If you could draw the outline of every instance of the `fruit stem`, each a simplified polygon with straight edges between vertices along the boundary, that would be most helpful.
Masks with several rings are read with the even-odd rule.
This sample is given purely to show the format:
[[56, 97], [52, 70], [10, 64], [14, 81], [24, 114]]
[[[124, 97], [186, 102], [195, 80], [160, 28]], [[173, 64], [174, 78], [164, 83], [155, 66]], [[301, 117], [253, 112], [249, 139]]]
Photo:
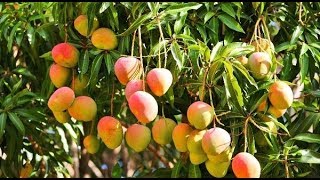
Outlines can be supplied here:
[[[141, 26], [138, 27], [139, 42], [139, 50], [140, 58], [142, 69], [144, 68], [143, 66], [142, 51], [142, 46], [141, 31]], [[143, 86], [143, 91], [145, 91], [145, 74], [143, 69], [142, 72], [142, 76], [143, 84], [142, 82]]]
[[[164, 51], [165, 55], [164, 65], [164, 69], [166, 67], [167, 55], [166, 47], [165, 42], [165, 41], [161, 25], [160, 20], [157, 16], [157, 20], [159, 29], [160, 36], [163, 42]], [[159, 65], [161, 68], [160, 60], [160, 56], [159, 59]], [[160, 52], [160, 47], [159, 50]], [[160, 41], [159, 42], [160, 44]]]
[[115, 86], [114, 88], [115, 84], [114, 86], [114, 82], [112, 79], [112, 92], [110, 102], [111, 113], [110, 111], [111, 116], [113, 116], [113, 106], [114, 92]]
[[68, 36], [67, 33], [67, 24], [64, 25], [65, 37], [64, 41], [66, 44]]
[[270, 43], [271, 41], [270, 36], [267, 25], [266, 24], [264, 16], [261, 17], [261, 19], [263, 24], [264, 30], [265, 28], [266, 35]]
[[247, 137], [247, 133], [248, 123], [251, 118], [252, 117], [248, 116], [245, 121], [243, 133], [244, 133], [244, 152], [248, 151], [247, 150], [248, 142]]
[[75, 70], [73, 67], [72, 72], [72, 89], [75, 90]]
[[288, 150], [286, 149], [284, 149], [284, 162], [285, 170], [286, 178], [290, 178], [289, 169], [287, 155], [288, 157]]
[[254, 37], [255, 40], [257, 40], [257, 31], [259, 27], [258, 28], [259, 24], [260, 20], [261, 22], [261, 18], [259, 18], [256, 23], [255, 26], [253, 35], [250, 40], [250, 45], [252, 42]]
[[165, 119], [164, 106], [164, 102], [163, 99], [161, 103], [162, 105], [162, 115]]
[[[159, 46], [158, 57], [158, 68], [161, 68], [161, 53], [160, 48]], [[159, 43], [160, 45], [161, 38], [159, 38]]]
[[133, 36], [131, 48], [131, 56], [133, 56], [134, 50], [134, 44], [137, 30], [135, 30]]
[[203, 101], [204, 97], [204, 93], [206, 86], [206, 79], [208, 72], [209, 68], [206, 68], [205, 71], [202, 84], [202, 91], [201, 95], [199, 94], [200, 95], [199, 99], [201, 100], [199, 101]]
[[92, 121], [90, 131], [90, 135], [94, 135], [94, 133], [95, 127], [94, 129], [95, 125], [96, 118], [95, 117]]

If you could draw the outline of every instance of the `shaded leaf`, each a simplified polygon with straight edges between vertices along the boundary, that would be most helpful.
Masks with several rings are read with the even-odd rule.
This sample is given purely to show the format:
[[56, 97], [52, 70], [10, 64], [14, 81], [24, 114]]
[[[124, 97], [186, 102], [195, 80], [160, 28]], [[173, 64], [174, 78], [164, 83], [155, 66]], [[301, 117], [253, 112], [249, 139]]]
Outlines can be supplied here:
[[221, 14], [218, 17], [225, 25], [229, 27], [229, 28], [242, 33], [245, 33], [240, 24], [233, 18], [227, 14], [223, 14], [225, 13]]
[[179, 178], [180, 176], [180, 172], [182, 168], [182, 160], [181, 159], [176, 163], [175, 164], [172, 170], [171, 177], [172, 178]]
[[189, 165], [188, 178], [201, 178], [201, 172], [199, 166], [200, 165], [195, 165], [191, 163]]
[[171, 45], [171, 50], [173, 57], [176, 62], [177, 66], [178, 66], [179, 70], [181, 70], [183, 66], [183, 60], [184, 62], [183, 56], [181, 52], [180, 47], [176, 41], [173, 41]]
[[189, 10], [194, 9], [194, 10], [198, 9], [203, 5], [196, 2], [189, 2], [191, 3], [187, 3], [175, 4], [170, 6], [163, 11], [165, 15], [168, 14], [174, 14], [182, 12], [187, 12]]
[[231, 3], [221, 3], [220, 6], [222, 10], [223, 11], [234, 18], [235, 18], [236, 13], [235, 12], [233, 8], [232, 7]]
[[126, 36], [132, 33], [141, 25], [146, 21], [152, 17], [152, 13], [150, 11], [150, 13], [143, 15], [136, 19], [127, 30], [117, 36]]
[[19, 132], [20, 134], [24, 136], [25, 134], [25, 129], [24, 125], [18, 116], [14, 113], [8, 112], [8, 114], [9, 118]]
[[122, 170], [122, 168], [121, 168], [119, 163], [116, 163], [116, 165], [114, 165], [112, 169], [111, 176], [113, 178], [121, 178]]
[[0, 138], [1, 140], [4, 133], [6, 125], [7, 117], [7, 113], [3, 112], [0, 116]]

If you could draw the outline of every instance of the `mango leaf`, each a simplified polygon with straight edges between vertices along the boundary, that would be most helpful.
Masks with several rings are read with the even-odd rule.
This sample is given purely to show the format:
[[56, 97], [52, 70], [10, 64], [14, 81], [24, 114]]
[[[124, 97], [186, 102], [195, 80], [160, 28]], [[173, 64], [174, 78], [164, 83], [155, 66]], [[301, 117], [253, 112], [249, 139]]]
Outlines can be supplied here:
[[309, 149], [302, 149], [294, 153], [294, 155], [298, 155], [301, 157], [297, 158], [288, 158], [288, 160], [302, 163], [309, 163], [316, 164], [320, 164], [320, 153], [313, 151]]
[[208, 11], [210, 12], [207, 12], [204, 18], [204, 23], [205, 23], [212, 18], [215, 14], [215, 12]]
[[222, 42], [218, 42], [213, 48], [211, 51], [210, 57], [210, 61], [208, 62], [212, 62], [215, 58], [216, 57], [218, 52], [221, 48], [223, 45], [223, 43]]
[[103, 57], [103, 54], [101, 54], [97, 56], [96, 57], [93, 61], [91, 68], [91, 72], [89, 80], [89, 87], [90, 91], [93, 87], [95, 87], [98, 80], [98, 75], [100, 70]]
[[175, 164], [172, 170], [171, 177], [172, 178], [179, 178], [180, 176], [180, 172], [182, 168], [182, 160], [181, 159], [176, 163]]
[[163, 11], [161, 12], [164, 12], [164, 15], [171, 14], [176, 14], [182, 12], [187, 12], [187, 11], [192, 9], [194, 10], [198, 9], [203, 5], [196, 2], [189, 2], [191, 3], [175, 4], [170, 6]]
[[19, 132], [20, 134], [24, 136], [25, 134], [25, 128], [22, 122], [18, 116], [17, 117], [16, 113], [8, 112], [8, 114], [9, 118]]
[[308, 54], [303, 54], [305, 55], [300, 56], [299, 60], [300, 70], [301, 78], [302, 82], [303, 82], [308, 72], [309, 64], [309, 58]]
[[12, 50], [12, 46], [14, 37], [16, 34], [17, 29], [22, 25], [22, 21], [19, 21], [12, 29], [9, 36], [7, 47], [9, 52], [13, 51]]
[[242, 73], [249, 82], [252, 85], [256, 88], [258, 89], [258, 87], [254, 79], [250, 74], [246, 68], [239, 62], [233, 62], [232, 65]]
[[82, 59], [81, 57], [82, 63], [81, 61], [80, 74], [82, 74], [82, 75], [87, 73], [89, 66], [89, 51], [87, 50], [85, 50], [83, 57]]
[[223, 11], [234, 18], [235, 18], [236, 13], [235, 12], [233, 8], [232, 7], [231, 3], [221, 3], [220, 6], [222, 10]]
[[104, 12], [106, 10], [107, 10], [111, 3], [112, 2], [102, 2], [101, 6], [99, 10], [99, 12], [100, 14]]
[[109, 74], [113, 71], [113, 67], [114, 65], [112, 61], [111, 55], [108, 53], [104, 55], [105, 64], [107, 69], [108, 74], [111, 75]]
[[6, 125], [7, 117], [7, 113], [3, 112], [0, 116], [0, 138], [1, 140], [4, 133]]
[[263, 95], [255, 104], [251, 106], [250, 111], [250, 113], [254, 112], [262, 102], [266, 100], [268, 96], [267, 92], [266, 94]]
[[174, 26], [174, 30], [175, 34], [179, 34], [183, 26], [184, 28], [185, 24], [185, 21], [188, 14], [185, 12], [180, 12], [180, 14], [179, 18], [175, 21]]
[[240, 24], [233, 18], [229, 15], [224, 13], [220, 14], [218, 17], [228, 28], [229, 26], [229, 28], [242, 33], [245, 33]]
[[240, 87], [236, 78], [233, 74], [233, 69], [231, 65], [231, 64], [228, 63], [224, 61], [225, 66], [227, 73], [228, 81], [230, 81], [230, 82], [232, 86], [232, 87], [231, 91], [235, 91], [230, 95], [232, 96], [233, 94], [236, 98], [241, 108], [244, 105], [242, 92]]
[[300, 26], [297, 26], [294, 32], [293, 32], [291, 40], [290, 39], [290, 44], [295, 44], [298, 40], [298, 39], [302, 33], [303, 33], [304, 29], [303, 27], [299, 25]]
[[277, 119], [270, 115], [266, 115], [272, 120], [273, 123], [274, 121], [274, 124], [282, 129], [290, 136], [291, 136], [290, 132], [289, 131], [286, 126], [285, 126], [277, 120]]
[[201, 178], [201, 172], [199, 166], [200, 165], [195, 165], [191, 163], [189, 165], [188, 178]]
[[114, 165], [112, 169], [111, 176], [113, 178], [121, 178], [122, 170], [122, 168], [121, 168], [119, 163], [116, 163], [116, 165]]
[[230, 57], [238, 57], [246, 55], [251, 53], [254, 52], [255, 48], [254, 46], [250, 45], [246, 45], [246, 47], [243, 43], [242, 46], [236, 48], [232, 50], [229, 54]]
[[30, 78], [33, 80], [36, 80], [36, 78], [27, 68], [23, 67], [18, 67], [13, 70], [12, 71], [12, 72], [17, 73]]
[[[320, 114], [318, 113], [316, 113], [310, 112], [308, 116], [307, 117], [301, 116], [294, 121], [293, 123], [288, 126], [288, 129], [290, 129], [290, 133], [293, 137], [294, 136], [297, 134], [303, 133], [307, 132], [310, 127], [311, 127], [315, 120], [319, 120], [320, 118]], [[301, 111], [300, 113], [302, 113]]]
[[290, 139], [291, 140], [295, 140], [302, 141], [310, 143], [315, 143], [320, 144], [320, 136], [319, 134], [305, 133], [301, 133]]
[[150, 11], [150, 13], [143, 15], [136, 19], [127, 30], [122, 33], [116, 36], [126, 36], [132, 33], [141, 25], [146, 21], [152, 17], [152, 13]]
[[173, 41], [171, 45], [171, 50], [173, 57], [176, 62], [177, 65], [180, 71], [182, 69], [184, 61], [183, 54], [181, 52], [180, 47], [176, 41]]
[[29, 24], [28, 23], [27, 36], [28, 40], [30, 45], [33, 46], [34, 46], [35, 42], [35, 31], [33, 27]]

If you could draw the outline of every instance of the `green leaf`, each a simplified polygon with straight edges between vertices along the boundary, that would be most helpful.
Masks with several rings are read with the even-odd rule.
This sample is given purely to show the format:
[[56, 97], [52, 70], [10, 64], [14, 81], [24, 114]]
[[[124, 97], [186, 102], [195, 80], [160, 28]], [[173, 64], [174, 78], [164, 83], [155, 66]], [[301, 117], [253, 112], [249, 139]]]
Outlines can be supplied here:
[[303, 33], [304, 29], [303, 27], [299, 25], [300, 26], [297, 26], [294, 32], [293, 32], [291, 40], [290, 39], [290, 44], [295, 44], [298, 40], [298, 39], [302, 33]]
[[83, 75], [87, 73], [89, 66], [89, 51], [87, 50], [85, 50], [82, 60], [80, 71], [80, 75], [81, 74]]
[[236, 13], [235, 12], [233, 8], [232, 7], [231, 3], [221, 3], [220, 6], [222, 10], [223, 11], [234, 18], [235, 18]]
[[255, 48], [254, 46], [250, 45], [245, 46], [243, 43], [242, 46], [240, 46], [234, 49], [230, 52], [229, 57], [238, 57], [246, 55], [251, 53], [254, 52]]
[[150, 11], [150, 13], [143, 15], [136, 19], [127, 30], [122, 33], [116, 36], [126, 36], [132, 33], [141, 25], [146, 21], [152, 17], [152, 13]]
[[43, 54], [40, 56], [38, 57], [42, 58], [54, 60], [52, 58], [52, 54], [50, 50], [49, 52], [47, 52]]
[[12, 70], [12, 72], [23, 75], [24, 76], [31, 78], [32, 80], [36, 80], [36, 78], [27, 68], [23, 67], [17, 67], [16, 69]]
[[302, 82], [303, 82], [308, 72], [309, 64], [309, 58], [307, 54], [303, 54], [305, 55], [300, 56], [299, 60], [300, 70], [301, 78]]
[[112, 169], [111, 176], [113, 178], [121, 178], [122, 170], [122, 168], [121, 168], [119, 163], [116, 163], [116, 165], [114, 165]]
[[173, 41], [171, 45], [171, 50], [173, 57], [176, 62], [177, 66], [178, 66], [179, 70], [181, 70], [183, 66], [184, 60], [183, 56], [181, 52], [180, 47], [176, 41]]
[[91, 68], [91, 72], [89, 80], [89, 89], [92, 90], [94, 86], [95, 87], [98, 80], [98, 76], [101, 66], [102, 60], [104, 56], [104, 54], [101, 54], [97, 56], [96, 57], [93, 61]]
[[208, 12], [207, 12], [204, 18], [204, 23], [205, 23], [212, 18], [215, 14], [215, 12], [210, 11]]
[[294, 44], [290, 44], [290, 42], [284, 42], [280, 44], [275, 47], [275, 52], [278, 53], [285, 50], [292, 48], [297, 45]]
[[227, 14], [223, 13], [218, 16], [218, 17], [225, 25], [229, 27], [229, 28], [242, 33], [245, 33], [240, 24], [233, 18]]
[[101, 6], [99, 10], [100, 15], [101, 14], [106, 10], [107, 10], [111, 3], [112, 2], [102, 2]]
[[1, 140], [4, 133], [6, 125], [7, 115], [4, 111], [0, 116], [0, 138]]
[[33, 27], [29, 24], [28, 23], [27, 37], [30, 45], [33, 46], [34, 46], [35, 42], [35, 31]]
[[218, 42], [213, 48], [211, 51], [210, 60], [209, 62], [212, 62], [215, 58], [218, 52], [221, 48], [223, 45], [223, 43], [222, 42]]
[[113, 64], [111, 56], [108, 52], [107, 54], [104, 55], [105, 64], [107, 69], [108, 74], [110, 75], [111, 71], [112, 72], [114, 64]]
[[187, 11], [192, 9], [194, 10], [198, 9], [203, 5], [195, 2], [191, 2], [189, 3], [183, 3], [183, 4], [181, 3], [172, 5], [167, 8], [163, 11], [165, 15], [170, 14], [176, 14], [182, 12], [187, 12]]
[[303, 41], [302, 46], [300, 52], [300, 56], [304, 55], [309, 49], [309, 46], [304, 42]]
[[277, 120], [277, 119], [270, 115], [266, 115], [273, 121], [271, 122], [274, 122], [276, 126], [280, 127], [282, 129], [290, 136], [291, 135], [289, 131], [286, 126], [285, 126]]
[[16, 34], [17, 29], [22, 25], [22, 21], [19, 21], [19, 22], [15, 24], [15, 25], [12, 29], [9, 36], [7, 47], [9, 52], [13, 51], [12, 50], [12, 46], [14, 38], [14, 37]]
[[250, 74], [246, 68], [238, 61], [234, 62], [231, 64], [242, 73], [246, 78], [250, 84], [254, 86], [254, 87], [258, 89], [258, 87], [254, 79]]
[[255, 104], [251, 106], [250, 110], [250, 114], [256, 110], [261, 103], [267, 99], [268, 95], [269, 94], [264, 94]]
[[310, 143], [315, 143], [320, 144], [320, 136], [319, 134], [305, 133], [301, 133], [290, 139], [291, 140], [295, 140], [302, 141]]
[[305, 163], [320, 164], [320, 153], [313, 151], [309, 149], [302, 149], [298, 151], [294, 154], [301, 156], [298, 158], [288, 158], [288, 160], [296, 162]]
[[16, 113], [14, 113], [8, 112], [8, 114], [9, 118], [21, 135], [22, 134], [24, 137], [25, 133], [25, 128], [22, 122], [18, 116], [17, 117]]
[[[230, 63], [228, 63], [224, 61], [225, 66], [227, 73], [227, 78], [229, 82], [230, 80], [230, 82], [232, 86], [231, 92], [232, 91], [234, 92], [231, 95], [231, 96], [235, 96], [241, 108], [244, 105], [242, 92], [240, 87], [236, 78], [233, 74], [233, 69]], [[231, 97], [233, 98], [235, 97]]]
[[180, 12], [180, 16], [179, 17], [175, 22], [174, 26], [174, 30], [175, 34], [179, 34], [183, 26], [184, 28], [185, 24], [185, 21], [188, 14], [185, 12]]
[[191, 163], [190, 162], [188, 174], [188, 178], [201, 178], [201, 172], [199, 166], [200, 165], [195, 165]]
[[172, 170], [171, 177], [172, 178], [179, 178], [180, 176], [180, 172], [182, 168], [182, 160], [181, 159], [176, 163], [175, 164]]

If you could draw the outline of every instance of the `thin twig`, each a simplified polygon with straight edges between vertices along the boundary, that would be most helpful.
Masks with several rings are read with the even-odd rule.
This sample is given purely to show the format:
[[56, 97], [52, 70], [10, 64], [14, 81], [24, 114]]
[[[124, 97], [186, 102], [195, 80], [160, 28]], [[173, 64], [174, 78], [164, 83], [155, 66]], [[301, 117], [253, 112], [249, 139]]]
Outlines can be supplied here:
[[302, 2], [300, 2], [299, 5], [299, 18], [298, 22], [303, 26], [305, 25], [301, 18], [302, 18]]
[[201, 95], [199, 93], [200, 96], [199, 97], [200, 101], [203, 101], [204, 97], [204, 95], [206, 84], [206, 79], [209, 69], [210, 68], [206, 68], [205, 71], [202, 84], [202, 88], [201, 92], [202, 90]]
[[114, 93], [115, 85], [113, 84], [115, 84], [113, 80], [112, 85], [112, 92], [110, 101], [111, 115], [112, 117], [113, 115], [113, 105]]
[[134, 48], [134, 44], [137, 30], [135, 30], [133, 36], [131, 48], [131, 56], [133, 56]]
[[251, 118], [252, 117], [248, 116], [245, 121], [244, 126], [244, 131], [243, 129], [244, 137], [244, 152], [248, 151], [247, 150], [248, 142], [247, 137], [247, 133], [248, 123]]
[[[139, 43], [139, 50], [140, 58], [142, 69], [143, 69], [144, 68], [143, 65], [142, 49], [142, 44], [141, 31], [141, 27], [140, 25], [138, 29]], [[143, 86], [143, 91], [145, 91], [145, 83], [144, 78], [145, 80], [145, 74], [143, 70], [142, 70], [142, 74]]]
[[150, 144], [149, 143], [148, 150], [150, 150], [153, 154], [154, 152], [154, 154], [167, 168], [171, 168], [170, 167], [168, 160], [163, 157], [164, 156], [159, 155], [159, 154], [155, 148], [156, 147], [154, 147]]
[[[163, 44], [165, 54], [164, 69], [166, 67], [167, 55], [166, 46], [164, 42], [165, 42], [165, 40], [162, 29], [160, 22], [160, 20], [157, 16], [157, 20], [159, 29], [160, 37], [162, 38]], [[160, 59], [159, 60], [160, 62]]]

